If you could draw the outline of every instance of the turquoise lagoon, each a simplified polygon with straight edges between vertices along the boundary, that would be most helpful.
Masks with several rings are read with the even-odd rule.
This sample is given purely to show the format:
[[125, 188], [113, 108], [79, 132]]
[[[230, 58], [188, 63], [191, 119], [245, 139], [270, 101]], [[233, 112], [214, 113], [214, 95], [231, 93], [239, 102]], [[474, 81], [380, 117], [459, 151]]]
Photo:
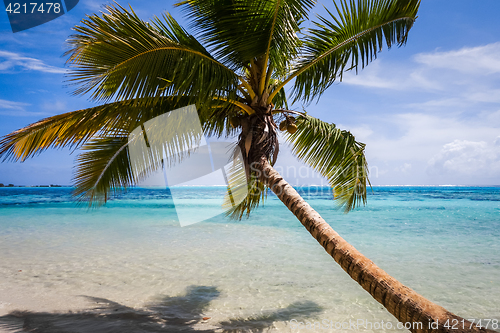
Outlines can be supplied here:
[[[0, 193], [0, 329], [38, 328], [38, 332], [324, 332], [353, 331], [352, 327], [339, 330], [330, 325], [352, 321], [367, 323], [354, 331], [367, 332], [395, 331], [397, 321], [355, 282], [351, 280], [274, 195], [270, 194], [266, 202], [247, 219], [232, 221], [220, 215], [203, 222], [184, 227], [180, 227], [169, 189], [137, 188], [115, 198], [97, 210], [75, 205], [70, 188], [1, 188]], [[328, 187], [298, 188], [307, 200], [339, 234], [391, 275], [426, 297], [465, 318], [500, 320], [500, 187], [376, 187], [368, 194], [368, 205], [346, 215], [337, 210]], [[189, 203], [194, 214], [202, 214], [204, 204], [225, 194], [223, 187], [187, 187], [182, 189], [184, 202]], [[381, 321], [391, 323], [394, 327], [380, 326]], [[14, 310], [26, 311], [9, 315]]]

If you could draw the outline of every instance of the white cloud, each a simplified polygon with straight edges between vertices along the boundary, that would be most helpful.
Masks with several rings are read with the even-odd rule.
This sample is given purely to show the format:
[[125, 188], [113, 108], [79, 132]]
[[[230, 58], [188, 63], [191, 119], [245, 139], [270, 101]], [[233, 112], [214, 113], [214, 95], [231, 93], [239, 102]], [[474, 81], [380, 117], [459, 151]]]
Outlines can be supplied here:
[[369, 125], [365, 124], [354, 126], [345, 125], [340, 123], [336, 125], [338, 128], [348, 130], [355, 136], [358, 141], [365, 141], [374, 133], [372, 129]]
[[361, 86], [367, 88], [377, 88], [382, 90], [386, 89], [398, 91], [407, 91], [417, 89], [423, 91], [433, 90], [434, 91], [440, 91], [444, 90], [446, 86], [440, 80], [436, 80], [433, 75], [429, 75], [428, 70], [425, 66], [412, 64], [408, 62], [400, 64], [394, 62], [388, 63], [381, 59], [378, 59], [363, 70], [358, 72], [358, 76], [353, 72], [349, 72], [344, 75], [343, 83], [351, 85]]
[[[356, 127], [362, 127], [360, 139], [367, 144], [367, 155], [370, 165], [391, 171], [385, 177], [381, 174], [378, 183], [417, 183], [426, 184], [463, 183], [490, 184], [500, 179], [500, 53], [500, 42], [491, 44], [446, 51], [437, 50], [433, 52], [419, 54], [402, 62], [377, 61], [371, 64], [356, 77], [352, 75], [345, 77], [345, 83], [367, 88], [365, 100], [370, 98], [373, 106], [369, 113], [363, 114], [363, 126], [357, 122]], [[344, 128], [353, 128], [347, 124]]]
[[404, 164], [400, 166], [395, 168], [395, 171], [398, 172], [403, 173], [405, 174], [410, 172], [412, 168], [412, 167], [411, 163], [404, 163]]
[[32, 104], [27, 103], [11, 101], [0, 99], [0, 115], [7, 116], [21, 117], [26, 116], [37, 116], [46, 115], [46, 113], [40, 112], [30, 112], [25, 109]]
[[500, 140], [498, 137], [493, 144], [482, 141], [477, 142], [464, 140], [456, 140], [443, 146], [440, 152], [428, 161], [427, 173], [440, 175], [445, 174], [453, 174], [476, 177], [479, 175], [483, 177], [486, 176], [496, 176], [500, 175], [500, 146], [496, 143]]
[[422, 53], [415, 56], [415, 61], [429, 68], [442, 68], [449, 69], [470, 75], [486, 75], [500, 72], [500, 42], [482, 46], [472, 47], [467, 47], [457, 50], [442, 52], [438, 51], [431, 53]]
[[387, 89], [401, 91], [429, 91], [439, 93], [447, 93], [458, 94], [465, 100], [476, 102], [498, 102], [498, 89], [492, 89], [488, 86], [491, 81], [498, 81], [498, 75], [490, 75], [500, 73], [500, 42], [482, 46], [466, 47], [458, 50], [444, 51], [436, 51], [429, 53], [421, 53], [414, 56], [412, 60], [401, 63], [393, 62], [389, 63], [379, 60], [371, 64], [356, 76], [351, 73], [345, 74], [344, 83], [371, 88]]
[[11, 71], [20, 68], [24, 70], [28, 70], [37, 71], [48, 73], [64, 73], [67, 71], [65, 69], [52, 66], [46, 64], [42, 61], [38, 59], [28, 57], [24, 57], [17, 53], [5, 51], [0, 51], [0, 71]]
[[[416, 160], [426, 161], [440, 150], [443, 145], [456, 139], [472, 141], [492, 141], [500, 134], [500, 123], [492, 123], [488, 113], [478, 115], [476, 119], [466, 119], [462, 120], [456, 116], [452, 116], [445, 114], [437, 114], [431, 115], [420, 113], [406, 113], [392, 115], [388, 118], [379, 119], [373, 116], [370, 125], [359, 126], [365, 130], [361, 133], [370, 133], [369, 136], [356, 137], [367, 144], [367, 153], [371, 159], [404, 163], [409, 163]], [[352, 128], [347, 123], [344, 128]], [[353, 129], [352, 133], [357, 134]]]
[[401, 76], [391, 80], [387, 79], [383, 73], [384, 71], [382, 64], [382, 60], [377, 60], [368, 67], [358, 72], [358, 76], [353, 72], [346, 73], [344, 77], [342, 82], [348, 84], [357, 85], [369, 88], [378, 88], [399, 90], [404, 89], [407, 84], [406, 80], [402, 80]]
[[[372, 180], [378, 184], [498, 184], [500, 177], [498, 164], [500, 141], [500, 42], [486, 45], [421, 53], [401, 61], [391, 60], [381, 57], [356, 75], [349, 73], [344, 76], [345, 87], [341, 91], [347, 97], [339, 96], [338, 113], [331, 115], [335, 101], [333, 93], [324, 107], [326, 117], [352, 132], [360, 142], [366, 143], [366, 152], [369, 165], [380, 171]], [[457, 151], [452, 150], [451, 145], [456, 139], [462, 144], [456, 144]], [[468, 155], [477, 161], [473, 163], [467, 160]], [[342, 118], [337, 121], [333, 116]]]
[[[417, 113], [410, 113], [394, 114], [382, 117], [374, 115], [365, 119], [366, 123], [352, 126], [347, 123], [342, 124], [342, 128], [350, 129], [357, 139], [366, 144], [366, 153], [369, 166], [374, 168], [375, 172], [371, 173], [371, 179], [374, 184], [488, 184], [497, 183], [500, 178], [500, 174], [482, 172], [471, 177], [455, 170], [448, 164], [452, 163], [464, 170], [463, 162], [457, 163], [452, 158], [450, 145], [443, 152], [443, 147], [457, 139], [464, 142], [487, 142], [485, 151], [490, 152], [495, 148], [500, 150], [500, 115], [499, 111], [494, 113], [488, 112], [479, 112], [472, 118], [463, 118], [460, 114], [442, 113], [431, 114]], [[447, 163], [445, 168], [438, 166], [443, 164], [449, 159], [453, 161]], [[478, 153], [471, 155], [480, 160]], [[462, 161], [465, 155], [461, 157], [454, 156]], [[427, 163], [432, 159], [432, 164]], [[457, 176], [452, 178], [452, 173]]]
[[42, 108], [45, 110], [52, 112], [50, 113], [55, 113], [61, 111], [67, 111], [68, 109], [65, 102], [61, 101], [56, 101], [54, 102], [46, 102], [42, 104]]
[[0, 99], [0, 109], [4, 109], [12, 111], [22, 111], [26, 110], [24, 108], [25, 106], [29, 106], [31, 104], [21, 102], [17, 102]]
[[472, 93], [471, 94], [466, 96], [467, 99], [474, 102], [498, 103], [500, 103], [500, 89], [490, 89], [486, 90], [483, 90]]
[[454, 98], [431, 99], [424, 102], [410, 103], [406, 104], [406, 107], [421, 110], [425, 109], [426, 110], [435, 110], [437, 109], [442, 110], [443, 108], [458, 107], [464, 105], [464, 98], [452, 97]]

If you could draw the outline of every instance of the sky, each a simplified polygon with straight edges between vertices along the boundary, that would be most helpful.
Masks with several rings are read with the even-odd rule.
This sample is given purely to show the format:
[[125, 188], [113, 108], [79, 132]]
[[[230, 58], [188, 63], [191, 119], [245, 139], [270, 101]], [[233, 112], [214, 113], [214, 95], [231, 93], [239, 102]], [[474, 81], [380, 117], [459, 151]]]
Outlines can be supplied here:
[[[366, 153], [370, 170], [370, 180], [373, 185], [500, 185], [500, 20], [500, 0], [422, 0], [418, 19], [410, 32], [407, 45], [400, 48], [385, 49], [365, 69], [345, 75], [343, 81], [333, 84], [317, 102], [294, 106], [299, 112], [304, 108], [311, 115], [351, 131], [359, 141], [366, 143]], [[12, 33], [6, 12], [0, 13], [0, 137], [45, 117], [96, 105], [85, 96], [75, 96], [65, 82], [64, 73], [68, 70], [63, 54], [67, 49], [65, 41], [72, 32], [71, 28], [87, 15], [100, 11], [107, 2], [94, 0], [80, 0], [77, 6], [66, 14], [52, 21], [22, 32]], [[0, 183], [21, 185], [58, 184], [68, 185], [72, 183], [74, 161], [78, 153], [64, 149], [47, 151], [23, 163], [0, 162]], [[326, 185], [325, 181], [295, 158], [283, 143], [276, 167], [292, 185]], [[181, 12], [172, 6], [175, 1], [117, 1], [123, 5], [129, 4], [144, 21], [167, 11], [185, 25]], [[334, 9], [332, 1], [322, 0], [312, 12], [323, 13], [322, 6]]]

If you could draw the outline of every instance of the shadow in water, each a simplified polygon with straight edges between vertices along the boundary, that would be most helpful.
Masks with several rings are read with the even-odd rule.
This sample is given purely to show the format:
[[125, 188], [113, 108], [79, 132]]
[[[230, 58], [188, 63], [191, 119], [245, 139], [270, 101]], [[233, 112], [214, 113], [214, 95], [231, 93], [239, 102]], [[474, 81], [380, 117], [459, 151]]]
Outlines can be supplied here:
[[256, 333], [265, 332], [271, 328], [276, 321], [288, 321], [294, 318], [298, 319], [319, 313], [323, 310], [315, 303], [309, 301], [293, 303], [286, 308], [247, 318], [236, 318], [218, 323], [203, 320], [204, 314], [212, 300], [218, 298], [220, 293], [216, 287], [206, 286], [191, 286], [186, 289], [185, 295], [173, 297], [163, 297], [141, 309], [134, 309], [106, 299], [93, 297], [85, 296], [90, 302], [95, 303], [95, 307], [87, 310], [77, 312], [59, 313], [15, 311], [5, 316], [0, 317], [0, 332], [68, 333], [120, 333], [124, 332], [143, 333], [168, 332], [222, 332], [226, 333], [249, 332]]

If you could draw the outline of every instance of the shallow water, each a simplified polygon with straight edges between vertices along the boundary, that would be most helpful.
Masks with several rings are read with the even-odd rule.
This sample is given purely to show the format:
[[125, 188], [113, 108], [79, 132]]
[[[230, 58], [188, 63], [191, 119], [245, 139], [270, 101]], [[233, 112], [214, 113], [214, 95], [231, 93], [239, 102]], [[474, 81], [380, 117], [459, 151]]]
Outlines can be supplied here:
[[[169, 191], [164, 189], [135, 189], [96, 210], [76, 207], [69, 188], [2, 188], [0, 192], [0, 315], [0, 330], [24, 325], [29, 328], [37, 327], [40, 332], [166, 332], [204, 330], [210, 332], [311, 332], [338, 331], [334, 329], [295, 329], [297, 322], [319, 322], [333, 324], [359, 320], [365, 322], [356, 331], [369, 332], [394, 331], [397, 329], [377, 329], [377, 322], [391, 322], [395, 328], [397, 321], [342, 271], [278, 199], [272, 196], [248, 219], [236, 223], [219, 215], [204, 222], [180, 228]], [[343, 237], [390, 274], [426, 297], [465, 318], [500, 320], [500, 188], [442, 187], [375, 187], [366, 206], [346, 215], [337, 210], [328, 189], [312, 187], [299, 189], [308, 201]], [[200, 213], [200, 204], [223, 195], [223, 188], [185, 188], [185, 199], [192, 200], [193, 213]], [[4, 315], [16, 309], [27, 311], [13, 316]], [[68, 309], [79, 310], [68, 314]]]

